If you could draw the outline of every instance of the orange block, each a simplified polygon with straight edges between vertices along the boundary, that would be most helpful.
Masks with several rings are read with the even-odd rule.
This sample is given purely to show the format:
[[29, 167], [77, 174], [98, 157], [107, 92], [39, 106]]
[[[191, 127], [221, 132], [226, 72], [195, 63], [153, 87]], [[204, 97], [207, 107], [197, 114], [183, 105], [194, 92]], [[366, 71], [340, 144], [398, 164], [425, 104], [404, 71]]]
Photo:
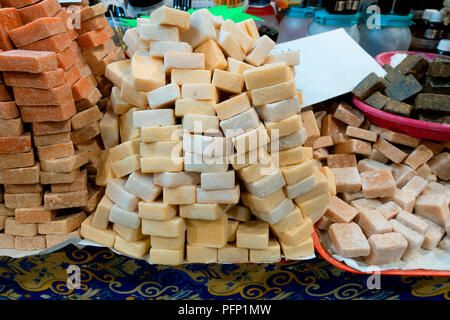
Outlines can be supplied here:
[[75, 65], [81, 70], [87, 63], [81, 52], [80, 48], [76, 41], [75, 41], [71, 43], [70, 47], [72, 51], [75, 56]]
[[10, 38], [13, 42], [16, 47], [22, 47], [54, 35], [65, 32], [66, 29], [61, 19], [57, 18], [49, 17], [41, 18], [22, 26], [9, 31]]
[[5, 8], [9, 7], [20, 8], [34, 4], [40, 1], [41, 0], [0, 0], [0, 4]]
[[100, 30], [109, 26], [108, 22], [105, 16], [104, 15], [100, 15], [87, 20], [82, 22], [80, 26], [80, 29], [76, 29], [76, 30], [80, 35], [88, 32], [96, 30]]
[[21, 223], [41, 223], [45, 222], [50, 221], [55, 217], [57, 211], [45, 209], [42, 205], [41, 207], [29, 208], [19, 208], [15, 209], [15, 218], [16, 222]]
[[55, 134], [61, 133], [68, 132], [71, 130], [70, 121], [61, 121], [59, 122], [37, 122], [32, 124], [32, 131], [33, 135], [37, 136]]
[[16, 104], [20, 106], [57, 106], [71, 101], [73, 102], [72, 92], [70, 86], [67, 84], [65, 84], [54, 88], [46, 89], [25, 88], [17, 87], [13, 88], [16, 100]]
[[13, 101], [9, 101], [7, 102], [0, 102], [0, 119], [5, 120], [10, 119], [14, 119], [20, 116], [19, 110], [17, 107], [16, 103]]
[[13, 71], [35, 73], [39, 73], [54, 70], [57, 68], [57, 64], [56, 54], [52, 52], [33, 51], [25, 50], [12, 50], [10, 51], [0, 52], [0, 71]]
[[66, 83], [70, 84], [71, 86], [74, 85], [77, 80], [80, 79], [81, 75], [78, 67], [74, 65], [70, 69], [65, 72], [65, 79]]
[[89, 93], [92, 87], [93, 87], [91, 83], [86, 78], [82, 77], [80, 77], [72, 87], [72, 94], [75, 101], [78, 101], [86, 97]]
[[[12, 50], [15, 48], [8, 35], [8, 31], [22, 26], [22, 20], [18, 10], [14, 8], [4, 8], [0, 10], [0, 50], [6, 51], [8, 50]], [[12, 0], [10, 1], [16, 1]]]
[[69, 47], [58, 53], [56, 55], [58, 63], [58, 67], [67, 70], [73, 66], [74, 65], [77, 58], [76, 56], [70, 47]]
[[54, 70], [41, 73], [32, 74], [23, 72], [5, 72], [4, 75], [5, 82], [8, 86], [15, 87], [21, 87], [43, 89], [47, 89], [60, 86], [64, 84], [64, 70], [59, 68]]
[[1, 137], [0, 135], [0, 153], [20, 153], [27, 152], [31, 151], [31, 137], [30, 133], [24, 133], [23, 135], [19, 136]]
[[61, 52], [65, 49], [69, 47], [72, 42], [72, 35], [70, 31], [66, 31], [66, 32], [54, 35], [44, 39], [40, 40], [28, 45], [19, 48], [25, 50], [44, 51]]
[[33, 122], [64, 121], [70, 119], [76, 112], [75, 104], [74, 104], [73, 98], [65, 103], [57, 106], [19, 106], [22, 117], [22, 122]]
[[58, 1], [59, 0], [43, 0], [42, 2], [36, 3], [32, 5], [21, 8], [19, 10], [20, 15], [24, 24], [31, 22], [42, 17], [51, 17], [58, 13], [62, 9]]
[[97, 31], [91, 31], [84, 34], [78, 37], [77, 42], [81, 50], [90, 49], [98, 46], [102, 44], [113, 37], [114, 33], [113, 29], [109, 26], [105, 28]]
[[0, 85], [0, 102], [7, 102], [13, 100], [10, 93], [8, 89], [5, 85], [1, 84]]

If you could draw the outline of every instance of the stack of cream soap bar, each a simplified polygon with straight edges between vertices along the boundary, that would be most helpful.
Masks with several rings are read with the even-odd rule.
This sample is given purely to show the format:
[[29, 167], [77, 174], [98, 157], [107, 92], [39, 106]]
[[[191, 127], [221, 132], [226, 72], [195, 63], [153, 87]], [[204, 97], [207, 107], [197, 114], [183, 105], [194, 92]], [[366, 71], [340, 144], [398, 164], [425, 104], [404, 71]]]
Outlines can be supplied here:
[[[307, 135], [302, 123], [301, 94], [295, 87], [293, 69], [299, 62], [298, 52], [270, 54], [275, 44], [268, 36], [260, 37], [253, 19], [237, 23], [212, 15], [205, 8], [191, 14], [162, 6], [148, 19], [138, 19], [138, 28], [128, 30], [124, 37], [130, 59], [107, 65], [106, 76], [114, 85], [108, 110], [103, 120], [102, 135], [107, 149], [101, 155], [96, 184], [106, 186], [105, 195], [94, 214], [82, 224], [81, 234], [85, 238], [113, 248], [128, 255], [140, 258], [149, 255], [150, 263], [173, 265], [184, 263], [243, 262], [277, 262], [284, 256], [291, 260], [313, 255], [312, 226], [324, 213], [331, 195], [327, 178], [312, 166], [312, 149], [302, 147]], [[314, 198], [297, 199], [313, 189]]]

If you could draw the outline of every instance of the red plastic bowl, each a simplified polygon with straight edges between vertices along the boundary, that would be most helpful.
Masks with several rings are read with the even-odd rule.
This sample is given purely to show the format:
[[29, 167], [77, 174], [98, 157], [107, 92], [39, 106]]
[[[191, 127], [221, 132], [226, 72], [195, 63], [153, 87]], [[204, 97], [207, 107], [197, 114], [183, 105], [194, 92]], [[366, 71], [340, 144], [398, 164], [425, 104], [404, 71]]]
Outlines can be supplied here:
[[386, 64], [390, 64], [392, 56], [396, 54], [401, 53], [410, 55], [412, 54], [421, 55], [431, 61], [431, 60], [435, 59], [433, 58], [440, 55], [436, 54], [423, 52], [407, 51], [391, 51], [389, 52], [385, 52], [380, 54], [375, 57], [375, 59], [382, 67]]
[[353, 97], [353, 104], [360, 109], [373, 124], [386, 129], [418, 138], [441, 141], [450, 141], [450, 125], [448, 124], [435, 123], [431, 122], [412, 119], [391, 114], [375, 108], [359, 100], [355, 97]]

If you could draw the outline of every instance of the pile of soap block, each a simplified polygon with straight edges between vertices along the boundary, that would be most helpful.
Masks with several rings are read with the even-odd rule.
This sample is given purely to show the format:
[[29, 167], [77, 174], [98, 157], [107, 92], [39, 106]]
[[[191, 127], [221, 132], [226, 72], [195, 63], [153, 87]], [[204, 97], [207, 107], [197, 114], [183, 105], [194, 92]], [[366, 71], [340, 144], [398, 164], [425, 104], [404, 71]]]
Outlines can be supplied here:
[[450, 189], [450, 143], [422, 140], [375, 126], [368, 121], [360, 111], [344, 102], [316, 110], [315, 116], [317, 120], [314, 130], [320, 133], [317, 137], [304, 143], [313, 147], [314, 163], [318, 167], [326, 164], [334, 176], [337, 195], [332, 197], [325, 214], [316, 225], [318, 229], [328, 233], [334, 247], [333, 252], [347, 258], [356, 258], [372, 265], [379, 265], [414, 259], [419, 253], [421, 249], [450, 251], [450, 215], [449, 211]]
[[81, 236], [139, 259], [148, 255], [151, 263], [173, 265], [184, 263], [277, 262], [284, 256], [291, 260], [313, 255], [312, 225], [324, 215], [334, 187], [330, 170], [313, 168], [313, 149], [301, 147], [309, 136], [304, 122], [316, 121], [312, 113], [301, 113], [302, 95], [295, 89], [294, 67], [299, 64], [299, 52], [270, 53], [276, 44], [266, 36], [260, 37], [253, 19], [237, 23], [214, 16], [205, 8], [191, 14], [163, 6], [154, 11], [149, 19], [139, 19], [137, 28], [127, 30], [124, 39], [130, 59], [111, 63], [106, 68], [105, 75], [113, 84], [109, 106], [99, 125], [105, 148], [101, 155], [96, 182], [107, 189], [95, 212], [81, 225]]
[[[75, 236], [79, 237], [79, 228], [87, 213], [94, 211], [105, 190], [95, 185], [96, 168], [99, 156], [103, 148], [99, 126], [103, 114], [97, 105], [102, 95], [97, 87], [97, 82], [77, 43], [78, 33], [71, 23], [70, 13], [55, 0], [36, 1], [32, 0], [13, 1], [2, 0], [0, 38], [2, 82], [1, 91], [9, 94], [9, 99], [3, 93], [0, 105], [1, 115], [0, 132], [0, 155], [1, 159], [0, 182], [4, 187], [4, 202], [1, 206], [1, 228], [4, 232], [0, 247], [7, 249], [32, 250], [44, 249]], [[86, 6], [79, 8], [78, 12], [103, 14]], [[81, 28], [89, 21], [89, 15], [85, 14], [86, 19], [82, 21]]]
[[411, 54], [407, 56], [399, 65], [394, 68], [389, 64], [385, 64], [384, 68], [387, 73], [384, 78], [378, 77], [375, 73], [371, 73], [354, 88], [353, 93], [358, 99], [365, 102], [375, 108], [397, 115], [427, 121], [450, 124], [450, 58], [443, 56], [438, 56], [429, 62], [424, 56]]

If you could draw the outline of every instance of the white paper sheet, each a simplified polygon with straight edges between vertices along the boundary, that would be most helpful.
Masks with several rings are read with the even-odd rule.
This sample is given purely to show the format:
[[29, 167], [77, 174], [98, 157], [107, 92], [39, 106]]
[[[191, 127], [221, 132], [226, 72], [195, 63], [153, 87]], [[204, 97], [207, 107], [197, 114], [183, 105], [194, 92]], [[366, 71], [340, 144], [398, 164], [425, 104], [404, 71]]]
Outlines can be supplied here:
[[380, 76], [384, 76], [386, 73], [383, 68], [342, 29], [332, 31], [304, 38], [283, 43], [276, 45], [272, 53], [277, 53], [287, 51], [300, 51], [300, 65], [296, 67], [296, 76], [295, 78], [297, 89], [303, 92], [303, 107], [306, 107], [351, 92], [355, 86], [369, 74], [373, 72]]

